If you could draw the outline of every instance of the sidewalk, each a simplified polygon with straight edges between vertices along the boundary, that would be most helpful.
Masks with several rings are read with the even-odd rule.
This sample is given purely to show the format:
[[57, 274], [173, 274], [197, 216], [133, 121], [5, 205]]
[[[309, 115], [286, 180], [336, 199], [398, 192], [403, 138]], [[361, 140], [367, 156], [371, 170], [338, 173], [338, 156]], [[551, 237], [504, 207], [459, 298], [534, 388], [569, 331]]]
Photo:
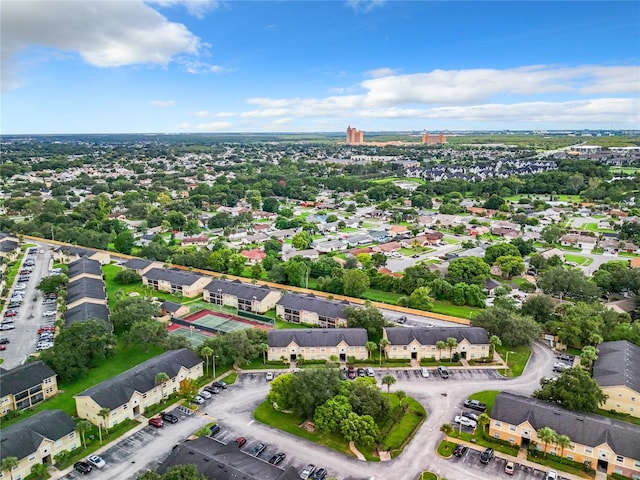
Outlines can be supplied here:
[[[549, 468], [543, 465], [527, 460], [526, 456], [527, 456], [526, 450], [521, 448], [518, 452], [518, 456], [516, 457], [500, 452], [495, 451], [495, 456], [509, 461], [535, 469], [548, 472]], [[468, 442], [460, 439], [452, 438], [447, 438], [450, 442], [464, 445], [471, 449], [481, 452], [484, 448], [475, 443]], [[565, 472], [558, 469], [558, 473], [563, 479], [572, 480], [584, 480], [591, 477], [584, 477]]]

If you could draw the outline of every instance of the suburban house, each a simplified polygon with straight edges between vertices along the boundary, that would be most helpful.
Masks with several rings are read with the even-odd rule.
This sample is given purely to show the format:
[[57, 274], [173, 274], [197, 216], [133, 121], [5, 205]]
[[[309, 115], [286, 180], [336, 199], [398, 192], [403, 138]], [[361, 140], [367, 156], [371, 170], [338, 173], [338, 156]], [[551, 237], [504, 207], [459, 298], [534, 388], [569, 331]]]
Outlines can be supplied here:
[[593, 377], [604, 393], [608, 395], [608, 399], [601, 408], [605, 410], [613, 410], [640, 418], [640, 347], [624, 340], [616, 341], [603, 342], [598, 345], [598, 357], [594, 364], [593, 371]]
[[76, 322], [91, 320], [102, 320], [109, 323], [110, 321], [110, 314], [108, 306], [105, 304], [100, 304], [88, 302], [80, 303], [72, 308], [67, 308], [63, 315], [66, 326]]
[[368, 339], [366, 330], [361, 328], [342, 328], [338, 329], [289, 329], [269, 330], [268, 335], [268, 361], [278, 361], [283, 357], [289, 362], [294, 363], [301, 357], [308, 360], [329, 360], [333, 357], [341, 362], [346, 362], [349, 356], [360, 360], [368, 358], [366, 346]]
[[144, 275], [148, 271], [153, 268], [162, 268], [163, 264], [160, 262], [138, 258], [133, 258], [128, 260], [122, 264], [123, 267], [129, 269], [136, 271], [140, 276]]
[[392, 253], [397, 251], [402, 248], [402, 243], [395, 241], [375, 246], [372, 248], [374, 252], [386, 254]]
[[173, 294], [178, 294], [188, 298], [192, 298], [202, 294], [204, 287], [210, 282], [211, 278], [206, 276], [178, 270], [159, 268], [153, 268], [142, 274], [142, 279], [143, 285], [147, 285], [157, 290], [167, 292]]
[[0, 416], [4, 415], [10, 410], [22, 410], [33, 406], [57, 394], [58, 390], [56, 377], [56, 373], [42, 361], [37, 361], [21, 365], [10, 370], [0, 369]]
[[314, 241], [312, 244], [313, 248], [320, 253], [328, 253], [336, 251], [340, 251], [346, 249], [346, 244], [340, 240], [331, 240], [329, 241], [324, 241], [318, 242]]
[[[110, 379], [100, 383], [74, 396], [78, 417], [85, 419], [96, 425], [109, 428], [127, 419], [132, 419], [144, 413], [147, 407], [158, 403], [169, 395], [177, 392], [180, 388], [180, 382], [186, 379], [195, 380], [203, 375], [203, 361], [191, 350], [185, 348], [177, 350], [168, 351], [158, 356], [148, 360]], [[160, 373], [165, 373], [170, 379], [163, 383], [156, 385], [156, 376]], [[101, 409], [109, 409], [109, 414], [105, 417], [100, 416]]]
[[[391, 327], [383, 329], [383, 337], [391, 343], [385, 349], [386, 357], [393, 359], [409, 359], [419, 361], [423, 358], [440, 360], [449, 358], [457, 352], [463, 360], [477, 359], [489, 356], [489, 338], [485, 329], [478, 327], [442, 327], [420, 328]], [[448, 338], [455, 338], [458, 344], [450, 352], [448, 347], [439, 350], [436, 345], [439, 341], [446, 342]]]
[[183, 305], [179, 303], [169, 301], [165, 301], [161, 303], [160, 308], [162, 315], [169, 315], [173, 317], [181, 317], [189, 314], [190, 310], [189, 305]]
[[297, 256], [300, 256], [311, 260], [315, 260], [319, 258], [320, 253], [318, 250], [314, 249], [297, 250], [294, 248], [290, 248], [289, 250], [283, 251], [281, 257], [283, 261], [287, 261]]
[[99, 279], [82, 276], [76, 280], [69, 283], [67, 287], [66, 306], [69, 310], [83, 303], [92, 303], [106, 305], [107, 303], [107, 296], [104, 282], [101, 278]]
[[13, 261], [18, 255], [20, 251], [20, 246], [18, 238], [12, 235], [0, 231], [0, 257], [6, 257], [9, 261]]
[[31, 472], [32, 466], [36, 464], [55, 465], [55, 456], [64, 451], [71, 451], [81, 446], [80, 435], [76, 434], [76, 422], [62, 410], [45, 410], [19, 422], [2, 429], [2, 439], [0, 451], [0, 461], [10, 457], [15, 457], [18, 461], [17, 467], [11, 470], [7, 478], [18, 479], [26, 478]]
[[333, 328], [346, 326], [347, 322], [345, 308], [351, 305], [346, 301], [330, 300], [310, 294], [286, 294], [276, 303], [276, 315], [286, 321], [294, 323], [301, 323], [319, 326], [323, 328]]
[[597, 242], [597, 238], [585, 235], [577, 234], [567, 234], [560, 237], [561, 245], [570, 247], [579, 248], [584, 251], [589, 252], [593, 250]]
[[203, 289], [203, 299], [207, 302], [217, 305], [223, 306], [230, 306], [243, 311], [248, 311], [256, 313], [264, 313], [273, 308], [281, 296], [280, 291], [272, 289], [265, 285], [256, 285], [235, 280], [234, 281], [214, 279]]
[[[615, 473], [631, 478], [640, 478], [640, 426], [589, 413], [569, 411], [547, 402], [502, 391], [497, 396], [490, 415], [489, 432], [491, 436], [525, 448], [533, 441], [540, 450], [545, 448], [549, 452], [579, 463], [589, 462], [593, 469], [610, 474]], [[549, 427], [559, 434], [569, 436], [572, 445], [563, 449], [552, 443], [547, 446], [538, 438], [537, 433], [542, 427]]]
[[205, 235], [201, 236], [191, 237], [186, 237], [181, 240], [181, 245], [186, 246], [199, 246], [203, 247], [208, 245], [209, 241], [209, 237]]
[[254, 265], [261, 262], [266, 256], [266, 254], [263, 250], [257, 249], [252, 249], [250, 250], [241, 250], [240, 254], [249, 260], [249, 265]]
[[84, 257], [98, 261], [102, 264], [108, 264], [111, 260], [109, 252], [99, 251], [83, 247], [69, 246], [60, 246], [53, 250], [53, 256], [54, 260], [63, 263], [69, 263]]
[[91, 278], [101, 280], [103, 279], [101, 265], [99, 261], [84, 257], [72, 262], [68, 266], [67, 276], [70, 283], [83, 278]]

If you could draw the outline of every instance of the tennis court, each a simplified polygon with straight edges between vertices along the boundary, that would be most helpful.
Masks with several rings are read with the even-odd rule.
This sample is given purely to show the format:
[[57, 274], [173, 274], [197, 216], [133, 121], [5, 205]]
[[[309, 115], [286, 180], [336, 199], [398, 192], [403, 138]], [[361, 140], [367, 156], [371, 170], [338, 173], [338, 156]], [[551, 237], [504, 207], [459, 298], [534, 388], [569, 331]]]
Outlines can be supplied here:
[[168, 329], [170, 335], [181, 336], [187, 339], [187, 340], [192, 347], [197, 347], [203, 343], [206, 339], [210, 339], [215, 337], [215, 335], [204, 331], [197, 328], [191, 328], [179, 325], [173, 324]]
[[250, 324], [219, 316], [213, 313], [208, 313], [199, 316], [194, 320], [189, 319], [191, 316], [185, 318], [185, 320], [190, 321], [195, 325], [205, 326], [225, 333], [229, 333], [235, 331], [253, 327]]

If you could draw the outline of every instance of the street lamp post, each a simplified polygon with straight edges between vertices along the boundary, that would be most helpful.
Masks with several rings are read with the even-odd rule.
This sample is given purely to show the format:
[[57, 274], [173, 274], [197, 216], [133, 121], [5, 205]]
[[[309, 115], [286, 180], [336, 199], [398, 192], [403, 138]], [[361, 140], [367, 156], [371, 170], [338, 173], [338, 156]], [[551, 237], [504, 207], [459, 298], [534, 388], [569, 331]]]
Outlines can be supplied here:
[[213, 372], [213, 377], [215, 380], [216, 376], [216, 372], [215, 359], [219, 356], [213, 355], [212, 354]]
[[223, 302], [222, 299], [222, 289], [218, 288], [217, 291], [218, 294], [216, 304], [219, 305], [221, 313], [222, 311]]
[[506, 376], [507, 372], [509, 369], [508, 363], [509, 353], [516, 353], [512, 351], [508, 351], [506, 352], [506, 356], [505, 365], [506, 363], [504, 375]]
[[459, 431], [459, 436], [461, 436], [462, 419], [462, 413], [463, 413], [461, 409], [460, 414]]

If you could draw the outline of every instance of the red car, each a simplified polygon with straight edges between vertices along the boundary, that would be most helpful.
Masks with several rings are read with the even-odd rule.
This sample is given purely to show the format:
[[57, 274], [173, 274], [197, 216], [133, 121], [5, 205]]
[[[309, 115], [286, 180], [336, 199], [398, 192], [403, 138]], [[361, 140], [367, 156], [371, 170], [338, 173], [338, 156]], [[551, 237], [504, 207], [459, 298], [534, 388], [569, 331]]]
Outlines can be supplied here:
[[0, 346], [0, 351], [2, 351], [6, 350], [6, 346], [3, 344], [1, 345]]
[[4, 317], [15, 317], [17, 315], [17, 311], [15, 310], [8, 310], [4, 313]]
[[156, 428], [160, 428], [163, 426], [163, 422], [162, 418], [158, 417], [154, 417], [149, 419], [148, 424], [155, 427]]
[[245, 437], [238, 437], [235, 441], [236, 445], [237, 443], [238, 448], [241, 448], [247, 441]]

